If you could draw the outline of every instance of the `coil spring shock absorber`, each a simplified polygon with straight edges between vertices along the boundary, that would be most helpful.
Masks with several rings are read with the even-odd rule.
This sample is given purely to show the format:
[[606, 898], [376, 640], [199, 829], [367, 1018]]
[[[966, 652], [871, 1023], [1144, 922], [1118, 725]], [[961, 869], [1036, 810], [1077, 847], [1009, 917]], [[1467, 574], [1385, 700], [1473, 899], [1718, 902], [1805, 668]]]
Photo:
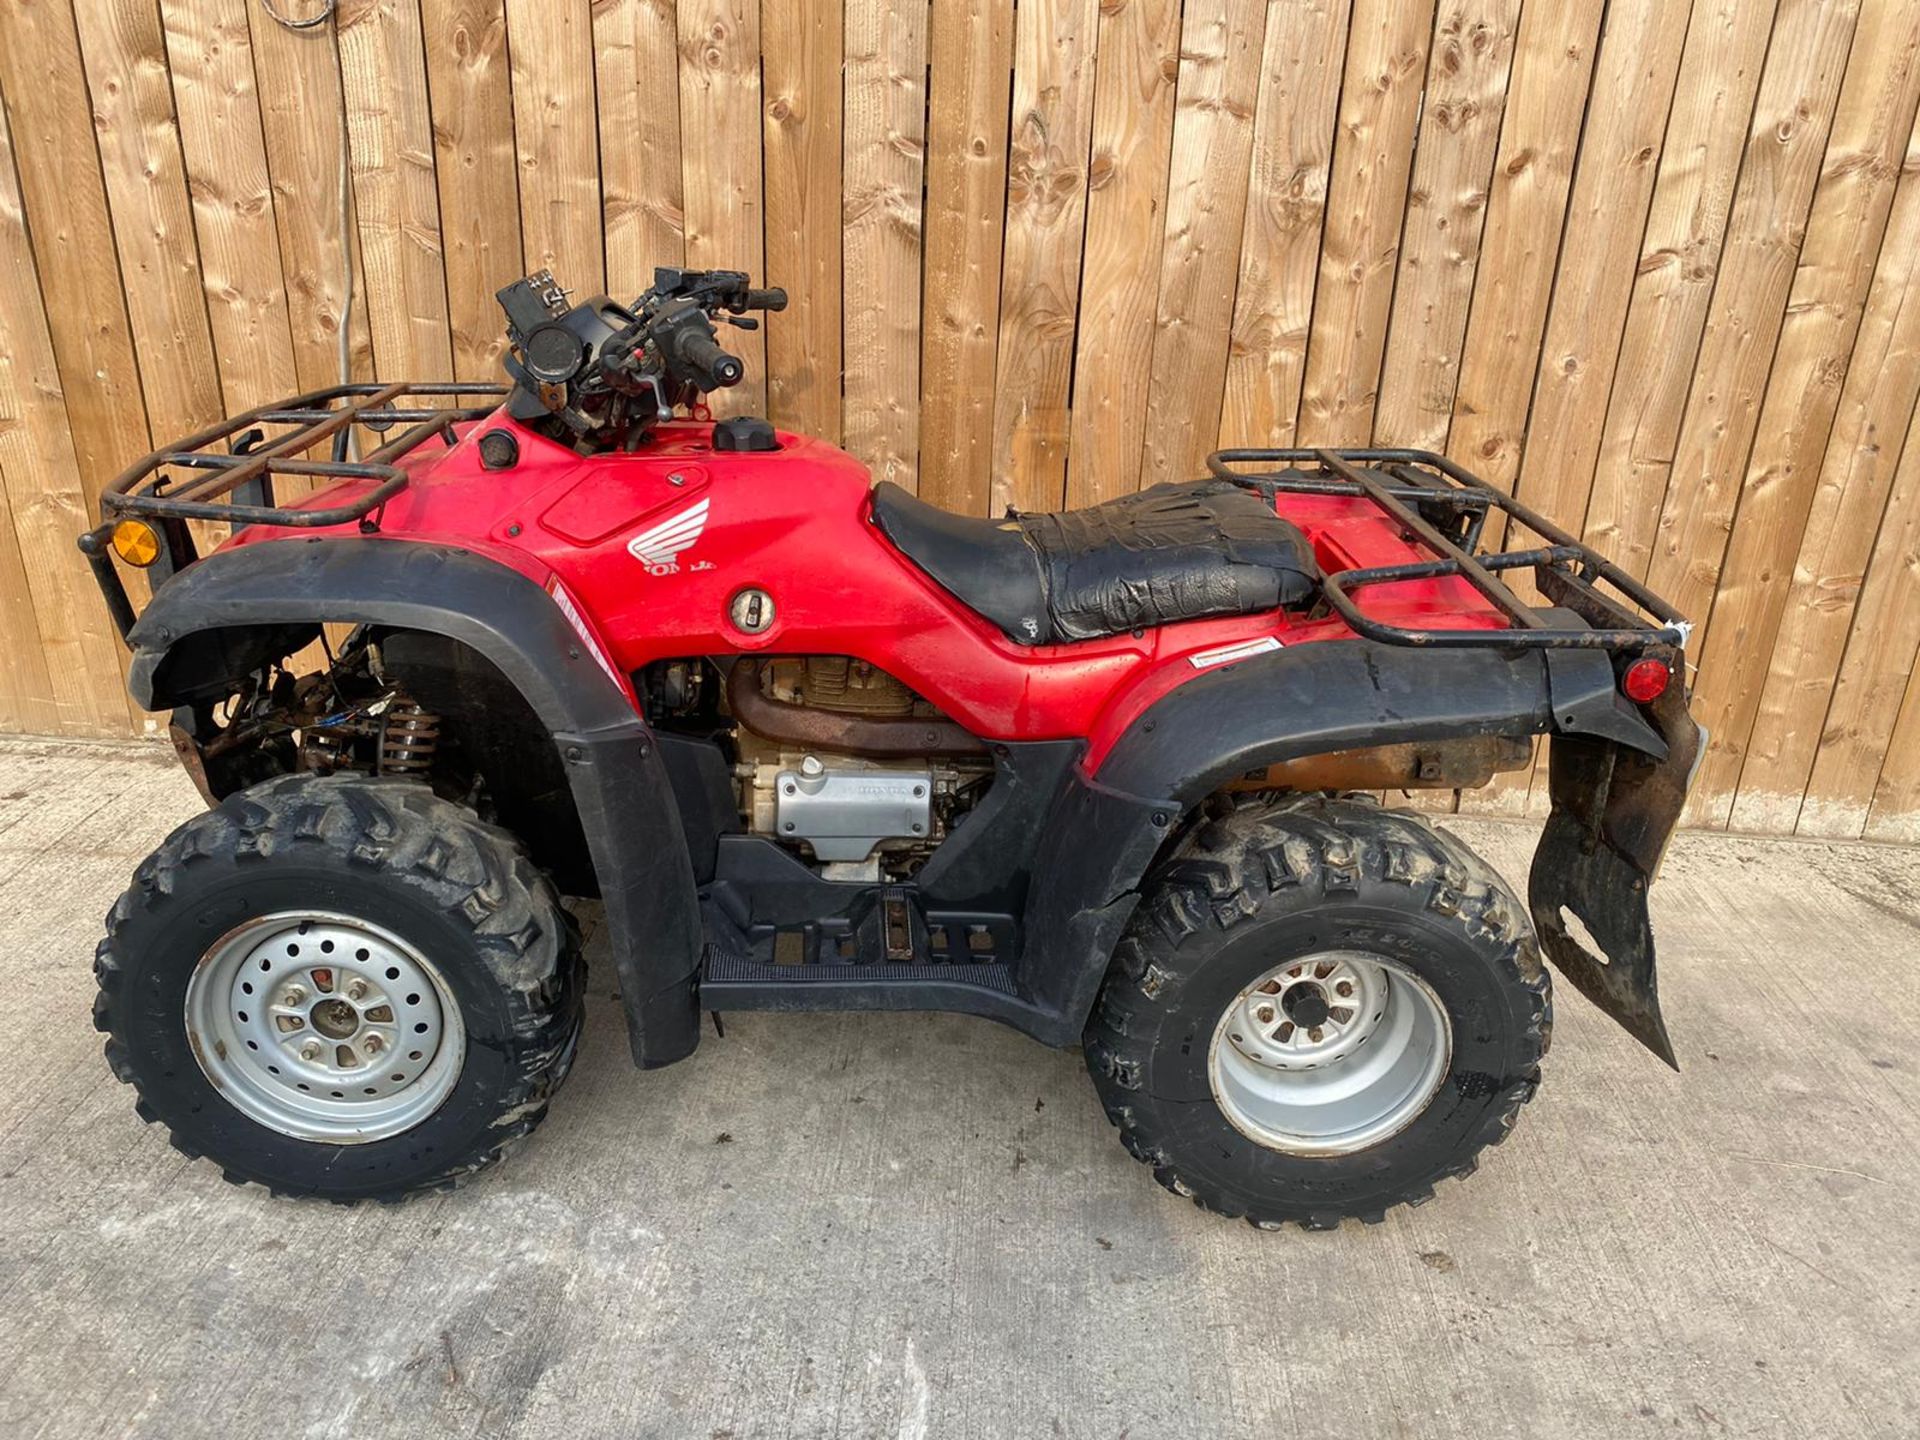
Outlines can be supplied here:
[[387, 711], [379, 745], [379, 774], [399, 776], [424, 776], [431, 768], [438, 747], [442, 717], [407, 699], [399, 699]]

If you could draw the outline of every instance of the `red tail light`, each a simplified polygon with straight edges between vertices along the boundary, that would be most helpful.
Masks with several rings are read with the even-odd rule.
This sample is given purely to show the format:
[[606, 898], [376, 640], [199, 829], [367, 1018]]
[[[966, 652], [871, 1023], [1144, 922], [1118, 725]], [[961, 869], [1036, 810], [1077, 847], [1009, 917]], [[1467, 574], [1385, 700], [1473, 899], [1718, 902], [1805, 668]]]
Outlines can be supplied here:
[[1631, 699], [1640, 704], [1650, 703], [1662, 695], [1670, 683], [1672, 672], [1666, 662], [1652, 657], [1644, 657], [1628, 665], [1622, 681], [1622, 690]]

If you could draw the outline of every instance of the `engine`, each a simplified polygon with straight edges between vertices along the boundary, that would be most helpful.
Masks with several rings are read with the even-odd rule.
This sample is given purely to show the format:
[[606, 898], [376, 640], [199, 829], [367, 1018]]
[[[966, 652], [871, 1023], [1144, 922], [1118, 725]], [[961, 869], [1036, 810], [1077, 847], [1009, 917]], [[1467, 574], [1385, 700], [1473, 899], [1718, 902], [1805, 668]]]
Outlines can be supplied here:
[[[917, 868], [983, 794], [993, 775], [984, 747], [893, 676], [867, 663], [842, 656], [811, 656], [741, 663], [727, 689], [737, 728], [739, 804], [746, 827], [809, 854], [829, 878], [903, 878]], [[911, 755], [874, 753], [916, 746], [926, 747]]]
[[742, 816], [749, 830], [802, 848], [820, 862], [829, 878], [901, 878], [919, 866], [973, 804], [993, 773], [988, 763], [882, 761], [831, 752], [790, 750], [745, 733], [740, 736], [742, 759], [735, 768]]

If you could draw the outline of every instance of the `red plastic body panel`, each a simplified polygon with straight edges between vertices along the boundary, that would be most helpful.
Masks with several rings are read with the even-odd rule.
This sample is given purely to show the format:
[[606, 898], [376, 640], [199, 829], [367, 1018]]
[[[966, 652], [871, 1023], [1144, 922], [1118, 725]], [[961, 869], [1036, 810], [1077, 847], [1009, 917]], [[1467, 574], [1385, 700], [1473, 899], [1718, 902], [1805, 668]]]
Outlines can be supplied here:
[[[1198, 621], [1071, 645], [1019, 646], [952, 597], [891, 546], [869, 520], [870, 477], [859, 461], [820, 441], [781, 431], [777, 452], [715, 453], [708, 425], [685, 420], [662, 426], [636, 453], [582, 457], [500, 414], [466, 428], [452, 448], [426, 447], [408, 458], [411, 480], [378, 517], [380, 535], [459, 546], [507, 563], [557, 594], [589, 644], [621, 675], [667, 657], [755, 652], [846, 654], [882, 667], [981, 737], [1009, 740], [1084, 738], [1089, 773], [1146, 707], [1186, 681], [1232, 659], [1213, 654], [1242, 642], [1305, 644], [1351, 636], [1344, 622], [1279, 613]], [[1333, 571], [1429, 558], [1365, 499], [1282, 496], [1279, 511], [1307, 532], [1322, 568]], [[1505, 619], [1463, 580], [1451, 578], [1368, 588], [1367, 611], [1395, 624], [1503, 628]], [[728, 619], [733, 598], [750, 587], [772, 597], [775, 621], [758, 635], [743, 634]], [[518, 465], [502, 472], [482, 468], [475, 437], [496, 427], [514, 431], [522, 449]], [[305, 543], [330, 533], [254, 527], [228, 544]], [[351, 482], [299, 503], [336, 501], [368, 482]]]

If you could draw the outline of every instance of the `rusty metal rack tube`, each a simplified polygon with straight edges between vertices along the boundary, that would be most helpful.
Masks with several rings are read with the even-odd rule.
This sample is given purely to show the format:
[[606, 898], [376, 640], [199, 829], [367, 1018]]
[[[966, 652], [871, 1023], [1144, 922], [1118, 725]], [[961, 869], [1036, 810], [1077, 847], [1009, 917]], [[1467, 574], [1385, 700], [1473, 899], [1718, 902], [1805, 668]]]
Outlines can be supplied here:
[[[1323, 577], [1322, 591], [1328, 603], [1357, 634], [1389, 644], [1443, 648], [1521, 648], [1643, 651], [1666, 646], [1683, 647], [1691, 627], [1685, 617], [1644, 585], [1532, 509], [1441, 456], [1416, 449], [1226, 449], [1208, 457], [1212, 475], [1271, 495], [1291, 494], [1367, 499], [1395, 521], [1405, 534], [1435, 554], [1433, 560], [1334, 572]], [[1397, 626], [1365, 613], [1354, 596], [1365, 587], [1450, 577], [1464, 579], [1509, 622], [1504, 630]], [[1557, 624], [1551, 611], [1525, 604], [1499, 576], [1512, 570], [1530, 570], [1544, 594], [1570, 598], [1585, 618], [1601, 617], [1605, 623]], [[1487, 516], [1500, 511], [1548, 543], [1518, 551], [1488, 552], [1479, 547]], [[1437, 508], [1464, 525], [1459, 540], [1450, 537], [1424, 513]], [[1597, 587], [1602, 582], [1653, 620], [1648, 621]], [[1263, 466], [1254, 474], [1240, 467]]]
[[[359, 521], [363, 529], [374, 528], [381, 507], [408, 484], [409, 475], [397, 462], [436, 435], [452, 445], [456, 425], [484, 418], [505, 398], [505, 385], [471, 382], [385, 382], [328, 387], [250, 410], [146, 455], [111, 482], [101, 494], [103, 523], [78, 538], [123, 640], [136, 622], [135, 611], [113, 560], [111, 538], [115, 525], [131, 516], [154, 521], [164, 543], [153, 573], [157, 581], [197, 558], [187, 521], [225, 522], [236, 529], [250, 525], [314, 528]], [[298, 476], [326, 481], [366, 480], [374, 485], [337, 505], [285, 506], [274, 503], [273, 478]], [[356, 461], [348, 458], [357, 428], [382, 435], [398, 424], [408, 427]], [[331, 459], [307, 459], [306, 453], [328, 443]], [[194, 477], [174, 489], [173, 471], [191, 472]], [[262, 426], [293, 427], [269, 439]]]
[[[142, 458], [106, 487], [100, 501], [108, 520], [129, 516], [299, 527], [333, 526], [370, 515], [407, 484], [407, 474], [395, 462], [438, 433], [451, 439], [452, 426], [487, 415], [506, 393], [503, 385], [464, 382], [392, 382], [335, 386], [256, 408], [230, 418]], [[375, 487], [339, 505], [322, 508], [288, 507], [271, 503], [271, 479], [281, 475], [336, 480], [372, 480]], [[357, 427], [381, 432], [411, 421], [410, 427], [356, 462], [347, 459], [349, 437]], [[290, 425], [289, 432], [239, 450], [218, 451], [208, 447], [247, 441], [250, 432], [263, 425]], [[207, 472], [172, 490], [169, 469]], [[264, 503], [220, 501], [243, 487], [260, 494]], [[324, 461], [302, 458], [308, 450], [331, 441], [333, 458]], [[415, 398], [457, 402], [404, 405], [395, 402]]]

